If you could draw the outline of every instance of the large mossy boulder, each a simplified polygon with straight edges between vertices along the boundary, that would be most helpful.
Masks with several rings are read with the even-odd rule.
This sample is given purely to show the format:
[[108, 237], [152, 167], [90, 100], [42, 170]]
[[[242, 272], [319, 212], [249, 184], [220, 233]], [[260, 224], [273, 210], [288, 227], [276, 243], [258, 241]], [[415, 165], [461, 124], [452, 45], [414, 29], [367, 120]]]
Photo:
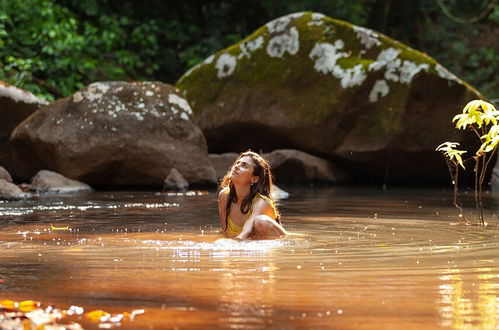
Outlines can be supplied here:
[[0, 80], [0, 166], [3, 166], [15, 176], [15, 170], [12, 163], [9, 140], [10, 135], [16, 126], [40, 107], [48, 103], [44, 100], [39, 98], [27, 91], [20, 89]]
[[213, 55], [184, 74], [176, 84], [192, 105], [195, 119], [207, 138], [209, 150], [213, 153], [236, 152], [248, 149], [268, 151], [280, 148], [297, 149], [332, 160], [349, 170], [355, 179], [389, 183], [445, 182], [449, 180], [446, 165], [441, 155], [434, 148], [444, 141], [456, 141], [466, 148], [472, 144], [470, 135], [454, 130], [451, 120], [470, 99], [481, 98], [480, 93], [451, 73], [429, 56], [377, 32], [316, 13], [304, 12], [288, 15], [271, 21], [240, 42]]
[[174, 167], [192, 184], [207, 184], [216, 182], [215, 172], [208, 158], [206, 141], [201, 131], [190, 119], [191, 109], [188, 103], [173, 86], [157, 82], [98, 82], [90, 85], [67, 98], [58, 101], [40, 109], [19, 125], [12, 134], [11, 141], [16, 169], [23, 178], [28, 179], [41, 169], [50, 169], [70, 178], [94, 185], [120, 186], [127, 185], [150, 185], [161, 186], [166, 177]]

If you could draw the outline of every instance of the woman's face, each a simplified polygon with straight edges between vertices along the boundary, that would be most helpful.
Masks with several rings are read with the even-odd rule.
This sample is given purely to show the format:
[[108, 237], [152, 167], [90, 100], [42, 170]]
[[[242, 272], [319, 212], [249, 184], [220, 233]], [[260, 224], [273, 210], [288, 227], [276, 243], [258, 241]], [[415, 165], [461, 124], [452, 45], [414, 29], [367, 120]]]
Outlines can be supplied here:
[[231, 169], [230, 175], [230, 179], [235, 183], [244, 184], [248, 184], [255, 183], [259, 180], [257, 176], [253, 176], [255, 165], [253, 159], [249, 156], [243, 156], [237, 160], [234, 164]]

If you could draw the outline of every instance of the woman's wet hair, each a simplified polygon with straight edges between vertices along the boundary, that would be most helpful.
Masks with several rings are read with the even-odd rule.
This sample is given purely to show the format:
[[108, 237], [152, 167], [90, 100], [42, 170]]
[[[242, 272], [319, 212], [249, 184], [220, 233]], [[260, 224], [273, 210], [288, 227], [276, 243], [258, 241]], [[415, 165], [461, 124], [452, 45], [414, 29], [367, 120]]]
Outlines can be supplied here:
[[[246, 214], [250, 211], [254, 197], [258, 194], [271, 198], [270, 196], [271, 188], [273, 184], [273, 178], [270, 167], [267, 161], [257, 153], [250, 150], [241, 153], [235, 161], [222, 180], [221, 179], [220, 190], [229, 187], [229, 192], [226, 207], [226, 215], [225, 217], [226, 231], [228, 227], [228, 219], [230, 212], [232, 203], [237, 202], [237, 194], [233, 184], [230, 179], [230, 173], [232, 168], [237, 161], [243, 157], [248, 156], [252, 159], [255, 166], [254, 169], [253, 176], [258, 176], [258, 181], [255, 183], [250, 185], [250, 192], [242, 201], [240, 209], [241, 213]], [[276, 221], [280, 224], [280, 217], [276, 207], [275, 209], [277, 216]]]

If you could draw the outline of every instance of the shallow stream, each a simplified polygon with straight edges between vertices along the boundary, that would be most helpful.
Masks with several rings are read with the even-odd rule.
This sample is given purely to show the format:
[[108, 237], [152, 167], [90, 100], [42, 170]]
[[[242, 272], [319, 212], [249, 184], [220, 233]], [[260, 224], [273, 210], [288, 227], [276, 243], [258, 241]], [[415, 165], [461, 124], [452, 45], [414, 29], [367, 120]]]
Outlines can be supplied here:
[[[436, 189], [386, 189], [351, 187], [284, 187], [291, 195], [279, 203], [285, 227], [298, 235], [276, 240], [239, 242], [224, 239], [219, 230], [215, 192], [179, 196], [150, 192], [98, 192], [68, 196], [46, 196], [32, 201], [0, 202], [0, 300], [34, 300], [64, 308], [76, 305], [88, 310], [100, 309], [114, 313], [142, 309], [145, 313], [130, 321], [121, 322], [121, 328], [194, 328], [297, 329], [308, 328], [369, 329], [385, 328], [400, 329], [456, 328], [499, 329], [499, 195], [489, 193], [486, 197], [486, 227], [466, 225], [452, 205], [450, 192]], [[471, 207], [466, 209], [466, 218], [477, 222]], [[80, 323], [85, 327], [98, 327], [82, 319]], [[470, 207], [472, 195], [463, 196]]]

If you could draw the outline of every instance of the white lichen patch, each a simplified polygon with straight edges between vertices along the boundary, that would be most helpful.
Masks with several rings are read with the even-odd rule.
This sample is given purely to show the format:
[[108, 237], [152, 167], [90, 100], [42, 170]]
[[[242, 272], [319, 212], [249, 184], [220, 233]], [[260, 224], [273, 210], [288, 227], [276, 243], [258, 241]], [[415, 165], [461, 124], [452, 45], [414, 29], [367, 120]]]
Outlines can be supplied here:
[[211, 55], [203, 61], [204, 64], [208, 64], [212, 63], [215, 57], [214, 55]]
[[459, 83], [461, 83], [461, 80], [456, 76], [449, 71], [441, 65], [437, 63], [435, 66], [435, 69], [439, 77], [452, 81]]
[[276, 36], [271, 38], [266, 48], [267, 53], [270, 57], [279, 58], [283, 56], [286, 52], [292, 55], [296, 55], [298, 53], [300, 45], [299, 40], [299, 35], [298, 31], [296, 27], [292, 27], [285, 33]]
[[312, 13], [311, 17], [313, 21], [314, 20], [321, 20], [326, 17], [324, 14], [320, 13]]
[[341, 81], [341, 86], [344, 88], [350, 88], [356, 86], [361, 85], [367, 77], [366, 73], [365, 73], [361, 64], [358, 64], [353, 68], [345, 70], [342, 74]]
[[180, 118], [184, 120], [188, 120], [189, 119], [189, 115], [192, 115], [192, 110], [190, 106], [187, 101], [183, 98], [175, 94], [172, 93], [168, 95], [168, 101], [170, 105], [170, 108], [173, 114], [176, 115], [180, 112]]
[[380, 46], [382, 42], [378, 39], [379, 35], [379, 34], [369, 29], [362, 27], [354, 25], [353, 24], [353, 29], [361, 43], [366, 49], [370, 49], [373, 45]]
[[321, 73], [326, 74], [331, 73], [336, 79], [340, 79], [342, 88], [348, 88], [361, 85], [367, 77], [361, 64], [359, 64], [352, 68], [346, 69], [342, 68], [338, 63], [338, 59], [350, 57], [348, 53], [343, 51], [344, 43], [341, 39], [337, 39], [334, 44], [326, 43], [317, 43], [311, 51], [309, 56], [314, 62], [314, 66], [315, 70]]
[[380, 97], [383, 97], [389, 94], [389, 87], [386, 81], [382, 79], [383, 80], [377, 80], [374, 85], [369, 95], [369, 101], [373, 103], [378, 101]]
[[[156, 101], [150, 97], [157, 95], [159, 99], [161, 89], [159, 85], [149, 82], [144, 82], [139, 86], [135, 85], [135, 87], [112, 84], [105, 85], [101, 83], [96, 85], [92, 84], [86, 89], [76, 93], [73, 96], [73, 101], [77, 102], [86, 101], [85, 108], [88, 108], [91, 113], [96, 114], [113, 119], [125, 116], [141, 122], [148, 117], [160, 118], [169, 115], [164, 109], [164, 103]], [[130, 89], [128, 95], [133, 97], [124, 101], [122, 91], [126, 88]], [[90, 121], [87, 124], [91, 126], [94, 122]], [[95, 96], [99, 94], [104, 94], [100, 97]]]
[[241, 52], [236, 58], [240, 59], [244, 57], [250, 58], [253, 52], [262, 47], [264, 43], [264, 39], [261, 35], [259, 37], [253, 40], [240, 44], [240, 48]]
[[0, 97], [4, 97], [9, 98], [15, 101], [16, 103], [21, 102], [30, 104], [34, 104], [45, 105], [49, 103], [42, 99], [37, 97], [31, 93], [13, 86], [8, 85], [0, 84]]
[[99, 82], [98, 82], [90, 84], [85, 90], [78, 92], [73, 95], [73, 102], [77, 103], [86, 100], [90, 102], [96, 101], [104, 96], [110, 88], [111, 87], [107, 84]]
[[288, 25], [291, 21], [291, 18], [287, 16], [283, 16], [283, 17], [278, 18], [271, 21], [266, 24], [267, 29], [269, 33], [279, 33], [284, 32]]
[[78, 103], [82, 101], [83, 101], [84, 98], [82, 93], [78, 91], [74, 94], [73, 95], [73, 102]]
[[265, 25], [267, 28], [268, 32], [272, 34], [277, 33], [283, 33], [287, 28], [290, 22], [293, 20], [301, 18], [305, 13], [303, 12], [299, 12], [297, 13], [293, 13], [273, 20], [269, 22]]
[[426, 63], [418, 64], [408, 60], [402, 60], [398, 57], [402, 50], [390, 47], [384, 50], [379, 53], [376, 61], [371, 63], [368, 67], [368, 71], [379, 71], [385, 68], [384, 79], [388, 81], [398, 82], [406, 84], [410, 84], [415, 75], [423, 70], [428, 71], [430, 66]]
[[241, 43], [239, 47], [241, 52], [240, 53], [237, 57], [237, 59], [242, 59], [244, 57], [250, 58], [251, 56], [251, 54], [247, 48], [245, 43]]
[[382, 50], [378, 55], [377, 60], [369, 65], [369, 71], [376, 71], [386, 66], [387, 64], [396, 60], [401, 51], [400, 49], [394, 49], [396, 48], [389, 47], [389, 48]]
[[400, 70], [400, 82], [403, 83], [410, 84], [415, 75], [416, 75], [422, 70], [428, 71], [430, 66], [426, 63], [421, 64], [417, 65], [413, 62], [406, 60], [404, 60], [402, 66]]
[[259, 36], [259, 37], [251, 41], [248, 41], [246, 44], [247, 49], [251, 52], [253, 52], [262, 47], [264, 42], [264, 38], [261, 36]]
[[217, 70], [217, 77], [221, 79], [229, 76], [232, 75], [235, 70], [237, 64], [237, 60], [235, 56], [225, 53], [221, 55], [220, 55], [216, 62], [215, 67]]
[[324, 14], [318, 13], [313, 13], [311, 16], [311, 20], [306, 24], [309, 26], [319, 26], [323, 25], [324, 21], [322, 20], [326, 17]]
[[319, 72], [325, 74], [334, 72], [336, 68], [342, 69], [337, 64], [337, 60], [349, 56], [346, 52], [340, 51], [344, 48], [344, 44], [342, 40], [337, 40], [335, 44], [325, 43], [316, 43], [308, 57], [314, 61], [314, 69]]

